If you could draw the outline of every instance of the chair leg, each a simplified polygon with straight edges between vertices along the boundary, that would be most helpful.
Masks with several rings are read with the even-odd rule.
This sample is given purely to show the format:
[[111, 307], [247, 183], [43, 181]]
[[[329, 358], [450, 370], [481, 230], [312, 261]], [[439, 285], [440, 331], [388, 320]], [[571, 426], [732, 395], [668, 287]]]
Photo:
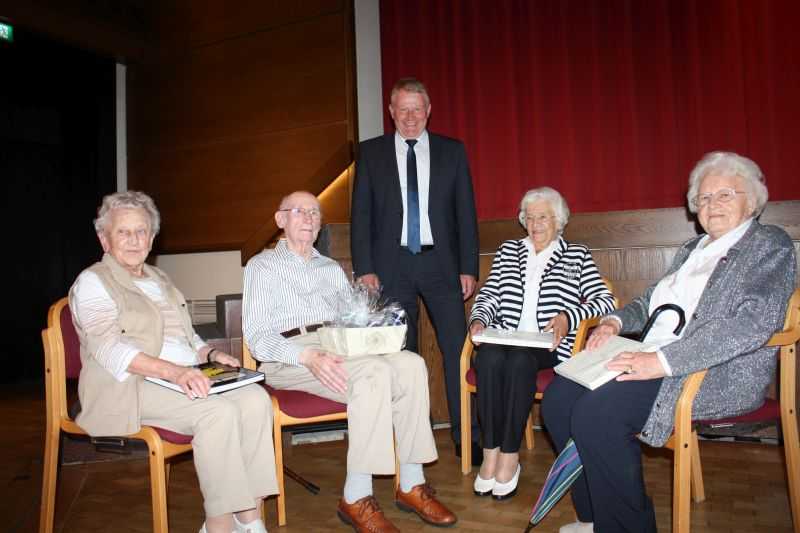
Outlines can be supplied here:
[[42, 489], [39, 532], [42, 533], [52, 533], [54, 525], [55, 502], [58, 464], [58, 456], [60, 437], [60, 431], [57, 427], [54, 432], [48, 428], [48, 434], [46, 437], [43, 467]]
[[673, 525], [672, 529], [673, 533], [689, 533], [690, 526], [691, 460], [691, 438], [684, 442], [676, 438], [674, 453], [673, 498]]
[[703, 479], [702, 468], [699, 451], [699, 443], [698, 436], [696, 431], [692, 431], [691, 462], [691, 490], [692, 498], [695, 503], [700, 503], [705, 500], [704, 483]]
[[282, 429], [279, 405], [276, 399], [272, 397], [273, 409], [273, 433], [277, 483], [279, 492], [276, 499], [278, 519], [278, 525], [282, 526], [286, 525], [286, 519], [284, 475], [284, 469], [282, 443]]
[[470, 473], [472, 465], [471, 413], [471, 399], [470, 394], [462, 383], [461, 392], [461, 466], [462, 474], [466, 475]]
[[792, 406], [788, 406], [782, 414], [781, 419], [787, 469], [787, 474], [790, 506], [795, 533], [800, 533], [800, 436], [798, 430], [797, 414]]
[[525, 432], [525, 436], [526, 446], [528, 450], [533, 450], [534, 448], [533, 424], [532, 415], [530, 412], [526, 422]]
[[153, 513], [153, 529], [154, 533], [168, 533], [167, 499], [166, 490], [166, 466], [163, 451], [160, 445], [154, 445], [148, 441], [151, 490], [151, 494]]

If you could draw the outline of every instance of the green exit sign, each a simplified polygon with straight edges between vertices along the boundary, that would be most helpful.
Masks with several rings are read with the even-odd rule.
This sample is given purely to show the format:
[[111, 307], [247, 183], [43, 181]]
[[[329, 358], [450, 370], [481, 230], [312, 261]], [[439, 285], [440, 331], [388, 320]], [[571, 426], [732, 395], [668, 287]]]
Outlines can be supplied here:
[[0, 23], [0, 41], [4, 41], [13, 42], [13, 28], [10, 24]]

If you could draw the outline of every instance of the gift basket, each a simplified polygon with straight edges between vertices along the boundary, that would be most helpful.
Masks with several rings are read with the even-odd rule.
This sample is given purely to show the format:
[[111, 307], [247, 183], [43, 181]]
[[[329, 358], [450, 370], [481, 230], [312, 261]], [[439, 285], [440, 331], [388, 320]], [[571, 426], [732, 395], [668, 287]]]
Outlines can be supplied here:
[[337, 317], [331, 324], [317, 330], [322, 348], [329, 352], [349, 357], [365, 355], [377, 355], [398, 352], [404, 347], [406, 336], [406, 314], [398, 302], [389, 302], [381, 297], [380, 291], [372, 291], [357, 282], [341, 295], [336, 303]]

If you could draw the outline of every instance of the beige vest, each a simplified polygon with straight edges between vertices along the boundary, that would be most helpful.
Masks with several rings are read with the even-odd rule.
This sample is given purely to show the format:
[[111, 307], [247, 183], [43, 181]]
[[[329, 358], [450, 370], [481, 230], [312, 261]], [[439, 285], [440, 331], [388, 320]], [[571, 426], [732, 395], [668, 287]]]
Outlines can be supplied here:
[[[131, 276], [112, 256], [105, 254], [100, 262], [96, 263], [87, 269], [98, 276], [119, 310], [119, 317], [113, 329], [101, 335], [90, 335], [76, 325], [76, 330], [80, 339], [82, 368], [80, 374], [78, 390], [82, 409], [76, 420], [78, 424], [92, 436], [123, 435], [137, 432], [140, 428], [139, 398], [143, 377], [134, 374], [122, 382], [118, 381], [95, 360], [94, 356], [99, 346], [117, 335], [127, 343], [138, 347], [145, 354], [158, 358], [163, 344], [163, 319], [155, 304], [135, 285]], [[164, 273], [157, 268], [144, 265], [145, 274], [158, 283], [164, 296], [169, 303], [181, 310], [180, 314], [187, 338], [191, 341], [194, 334], [185, 299]], [[74, 293], [70, 290], [70, 305], [74, 305]]]

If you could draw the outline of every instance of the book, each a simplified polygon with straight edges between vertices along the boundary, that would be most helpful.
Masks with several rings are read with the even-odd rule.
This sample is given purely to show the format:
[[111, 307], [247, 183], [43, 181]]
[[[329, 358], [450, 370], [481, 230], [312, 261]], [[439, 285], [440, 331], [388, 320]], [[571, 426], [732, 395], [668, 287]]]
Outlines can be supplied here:
[[494, 328], [485, 328], [481, 333], [472, 336], [472, 340], [482, 343], [511, 345], [516, 346], [546, 348], [552, 347], [554, 338], [552, 332], [532, 332], [509, 330]]
[[[209, 378], [212, 383], [208, 394], [214, 394], [223, 392], [241, 387], [264, 380], [265, 376], [262, 372], [255, 371], [240, 367], [235, 367], [226, 365], [219, 363], [204, 363], [195, 366]], [[173, 390], [177, 392], [184, 393], [180, 386], [172, 382], [159, 378], [147, 376], [146, 380]]]
[[595, 350], [584, 350], [576, 354], [571, 358], [554, 367], [556, 373], [590, 389], [593, 390], [619, 376], [623, 372], [606, 369], [606, 363], [621, 352], [655, 351], [655, 347], [633, 340], [613, 335], [604, 345]]

